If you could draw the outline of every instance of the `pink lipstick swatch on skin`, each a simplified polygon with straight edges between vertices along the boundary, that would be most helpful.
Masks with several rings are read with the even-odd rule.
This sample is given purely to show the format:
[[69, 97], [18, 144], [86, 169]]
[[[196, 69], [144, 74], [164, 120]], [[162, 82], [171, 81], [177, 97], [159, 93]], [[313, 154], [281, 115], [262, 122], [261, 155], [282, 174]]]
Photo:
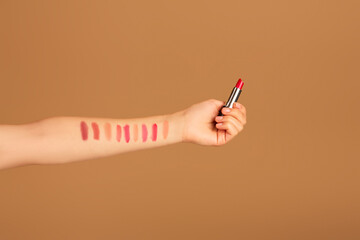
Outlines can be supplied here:
[[127, 143], [130, 141], [130, 131], [129, 127], [130, 129], [129, 125], [125, 125], [124, 128], [125, 139]]
[[95, 140], [99, 140], [99, 134], [100, 136], [99, 128], [98, 124], [94, 122], [93, 121], [92, 126], [94, 137]]
[[116, 127], [117, 132], [116, 130], [116, 138], [117, 142], [120, 142], [121, 138], [121, 127], [122, 126], [118, 125]]
[[168, 135], [169, 129], [169, 125], [168, 121], [165, 120], [163, 124], [163, 138], [166, 139]]
[[106, 138], [109, 142], [111, 139], [111, 124], [109, 123], [105, 123], [104, 127], [105, 135]]
[[80, 126], [82, 138], [82, 140], [86, 141], [88, 138], [88, 128], [87, 124], [83, 121], [81, 121]]
[[133, 128], [134, 137], [134, 141], [137, 142], [138, 138], [138, 126], [136, 123]]
[[[120, 142], [122, 137], [122, 132], [124, 132], [124, 137], [126, 142], [129, 143], [130, 141], [130, 125], [126, 124], [123, 128], [119, 125], [116, 125], [116, 129], [115, 138], [117, 142]], [[84, 141], [88, 140], [89, 134], [89, 127], [85, 121], [80, 121], [80, 128], [82, 140]], [[103, 126], [105, 139], [109, 141], [112, 139], [112, 128], [111, 123], [106, 122]], [[91, 126], [94, 140], [100, 140], [100, 131], [98, 123], [92, 121]], [[152, 142], [157, 141], [158, 131], [158, 127], [156, 123], [151, 125], [151, 138]], [[139, 132], [140, 124], [134, 124], [132, 130], [134, 142], [138, 141], [140, 137]], [[163, 139], [167, 139], [169, 132], [169, 122], [165, 120], [163, 123], [162, 133]], [[142, 136], [142, 142], [146, 142], [148, 138], [148, 130], [146, 124], [141, 124]]]
[[152, 127], [152, 141], [156, 141], [157, 139], [157, 124], [153, 124]]
[[142, 124], [142, 141], [145, 142], [146, 142], [148, 135], [148, 133], [147, 128], [145, 124]]

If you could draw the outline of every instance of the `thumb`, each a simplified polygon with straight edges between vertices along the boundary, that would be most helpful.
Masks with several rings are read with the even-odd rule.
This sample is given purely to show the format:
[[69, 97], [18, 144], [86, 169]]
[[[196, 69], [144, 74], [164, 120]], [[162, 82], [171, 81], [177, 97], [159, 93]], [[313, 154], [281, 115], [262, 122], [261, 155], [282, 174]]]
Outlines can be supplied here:
[[225, 106], [225, 103], [226, 102], [215, 99], [210, 99], [209, 101], [213, 102], [219, 110], [224, 104]]

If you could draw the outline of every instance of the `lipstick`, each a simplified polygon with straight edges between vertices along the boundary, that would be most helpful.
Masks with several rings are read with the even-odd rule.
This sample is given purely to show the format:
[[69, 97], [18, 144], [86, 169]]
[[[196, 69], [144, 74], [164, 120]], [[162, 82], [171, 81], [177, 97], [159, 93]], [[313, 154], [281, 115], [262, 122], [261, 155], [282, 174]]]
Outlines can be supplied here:
[[218, 116], [223, 116], [222, 111], [221, 113], [222, 108], [226, 107], [227, 108], [232, 108], [234, 103], [237, 101], [242, 91], [242, 86], [243, 88], [244, 83], [240, 78], [235, 86], [232, 91], [229, 98], [226, 103], [220, 110]]

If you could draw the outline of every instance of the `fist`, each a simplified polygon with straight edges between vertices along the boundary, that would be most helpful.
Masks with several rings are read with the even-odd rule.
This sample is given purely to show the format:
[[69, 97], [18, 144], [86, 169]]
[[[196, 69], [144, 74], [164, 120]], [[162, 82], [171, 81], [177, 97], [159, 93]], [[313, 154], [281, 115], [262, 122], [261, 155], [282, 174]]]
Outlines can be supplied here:
[[[246, 110], [244, 106], [239, 103], [235, 102], [232, 108], [221, 108], [225, 103], [222, 101], [211, 99], [193, 105], [184, 111], [184, 132], [183, 134], [185, 142], [190, 142], [205, 145], [219, 146], [226, 143], [235, 137], [238, 133], [242, 131], [246, 122]], [[217, 116], [220, 108], [224, 116]]]

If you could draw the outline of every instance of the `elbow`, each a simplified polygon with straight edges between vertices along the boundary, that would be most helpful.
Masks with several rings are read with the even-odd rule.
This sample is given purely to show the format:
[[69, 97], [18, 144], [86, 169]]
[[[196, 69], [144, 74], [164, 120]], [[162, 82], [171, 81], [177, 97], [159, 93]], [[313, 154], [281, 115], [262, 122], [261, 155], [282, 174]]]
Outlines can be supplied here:
[[22, 166], [33, 164], [37, 164], [37, 161], [33, 161], [38, 153], [36, 150], [39, 143], [43, 137], [43, 120], [37, 122], [21, 125], [4, 125], [0, 126], [0, 170], [7, 168]]
[[11, 154], [11, 152], [3, 145], [5, 144], [1, 144], [0, 149], [0, 170], [4, 169], [9, 168], [20, 166], [21, 166], [21, 162], [16, 160], [15, 156], [17, 155], [15, 154]]
[[3, 147], [1, 143], [0, 148], [0, 170], [6, 168], [6, 163], [10, 161], [9, 160], [6, 155], [5, 152], [4, 148]]

